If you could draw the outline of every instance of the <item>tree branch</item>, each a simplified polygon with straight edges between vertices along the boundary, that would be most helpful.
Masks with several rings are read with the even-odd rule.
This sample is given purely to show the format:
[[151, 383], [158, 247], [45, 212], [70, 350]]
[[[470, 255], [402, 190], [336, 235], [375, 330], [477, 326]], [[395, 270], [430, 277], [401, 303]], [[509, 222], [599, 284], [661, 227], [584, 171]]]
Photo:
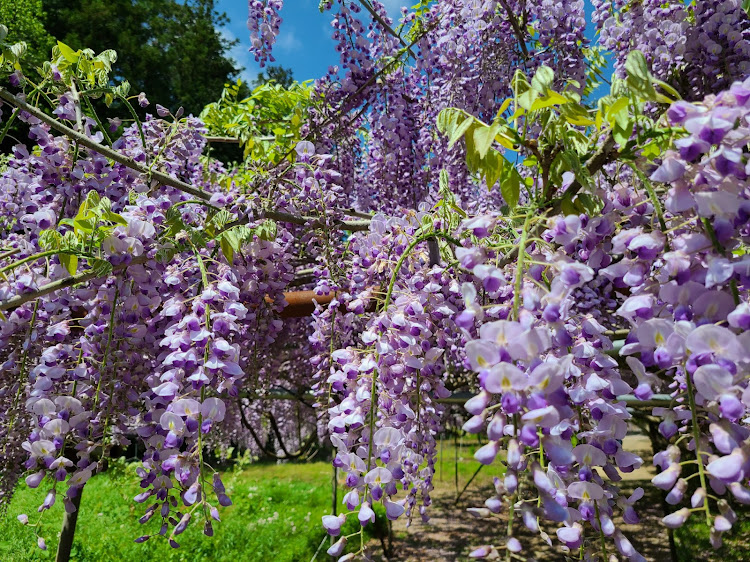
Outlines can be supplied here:
[[[52, 282], [42, 286], [37, 290], [33, 292], [17, 295], [4, 301], [0, 301], [0, 311], [3, 311], [16, 308], [35, 299], [53, 292], [95, 279], [101, 276], [93, 270], [88, 271], [63, 279]], [[133, 258], [129, 264], [121, 264], [112, 268], [112, 273], [116, 273], [124, 270], [128, 267], [133, 265], [144, 264], [148, 259], [145, 255]]]
[[172, 187], [203, 200], [210, 200], [211, 194], [166, 174], [158, 171], [150, 171], [144, 166], [138, 163], [133, 159], [96, 142], [85, 135], [74, 130], [17, 97], [4, 88], [0, 87], [0, 98], [37, 118], [59, 132], [83, 146], [101, 154], [127, 167], [157, 180], [162, 184]]
[[528, 52], [525, 40], [524, 35], [519, 25], [518, 21], [510, 8], [506, 0], [500, 0], [501, 4], [505, 10], [508, 16], [508, 19], [520, 44], [522, 52], [523, 52], [524, 58], [528, 58]]
[[[131, 158], [120, 153], [108, 147], [97, 143], [90, 138], [74, 130], [15, 96], [4, 88], [0, 87], [0, 98], [37, 118], [64, 135], [80, 144], [109, 158], [131, 169], [157, 180], [164, 185], [170, 186], [204, 201], [210, 200], [212, 194], [159, 171], [151, 171]], [[303, 217], [280, 211], [268, 210], [251, 213], [247, 213], [245, 220], [255, 220], [265, 218], [316, 228], [321, 227], [325, 224], [316, 217]], [[369, 229], [369, 221], [342, 221], [336, 224], [343, 230], [361, 231]]]
[[416, 56], [411, 49], [411, 45], [408, 45], [402, 37], [386, 22], [383, 19], [374, 9], [367, 0], [359, 0], [359, 3], [369, 12], [373, 19], [385, 29], [389, 34], [398, 39], [400, 43], [409, 53], [416, 61]]
[[[613, 137], [610, 133], [604, 142], [590, 158], [586, 161], [586, 165], [589, 175], [593, 176], [597, 172], [601, 170], [603, 166], [610, 162], [610, 157], [615, 146], [615, 142]], [[573, 197], [582, 188], [582, 184], [576, 178], [560, 197], [556, 198], [550, 202], [549, 208], [552, 215], [558, 214], [561, 210], [562, 206], [562, 201], [567, 197]], [[518, 257], [518, 247], [514, 247], [498, 264], [498, 267], [502, 267], [510, 263]], [[545, 226], [540, 222], [530, 233], [530, 237], [536, 237]], [[544, 207], [538, 210], [542, 212]]]

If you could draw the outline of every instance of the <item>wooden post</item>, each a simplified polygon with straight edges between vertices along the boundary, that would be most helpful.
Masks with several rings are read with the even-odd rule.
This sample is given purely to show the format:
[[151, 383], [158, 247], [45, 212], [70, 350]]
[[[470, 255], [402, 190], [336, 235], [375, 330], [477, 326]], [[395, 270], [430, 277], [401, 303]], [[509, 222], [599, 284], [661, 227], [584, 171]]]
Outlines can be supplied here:
[[458, 447], [459, 449], [457, 432], [454, 436], [454, 461], [455, 483], [456, 495], [457, 497], [459, 492], [458, 475]]
[[69, 562], [76, 529], [78, 516], [80, 511], [80, 506], [83, 487], [81, 487], [75, 497], [70, 500], [75, 508], [75, 511], [71, 513], [65, 511], [56, 556], [56, 562]]
[[[337, 498], [337, 467], [333, 464], [332, 481], [332, 515], [337, 515], [337, 509], [338, 505]], [[335, 536], [330, 536], [330, 544], [333, 545], [336, 540]], [[332, 454], [335, 460], [336, 450], [335, 448]]]
[[439, 464], [440, 462], [439, 469], [439, 481], [443, 482], [443, 466], [444, 462], [443, 447], [443, 437], [444, 437], [443, 433], [440, 433], [439, 440]]

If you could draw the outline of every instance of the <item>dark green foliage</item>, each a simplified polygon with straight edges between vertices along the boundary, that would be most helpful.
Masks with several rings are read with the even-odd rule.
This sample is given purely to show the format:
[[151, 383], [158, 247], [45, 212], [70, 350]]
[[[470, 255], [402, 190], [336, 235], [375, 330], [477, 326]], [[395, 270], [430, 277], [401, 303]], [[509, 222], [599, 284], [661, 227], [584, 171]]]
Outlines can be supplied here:
[[258, 73], [257, 77], [253, 82], [253, 88], [266, 84], [272, 81], [276, 84], [288, 89], [294, 82], [293, 74], [291, 68], [285, 68], [280, 65], [270, 65], [262, 72]]
[[[114, 79], [130, 81], [132, 92], [145, 91], [151, 103], [158, 103], [175, 110], [182, 105], [187, 113], [198, 114], [206, 104], [218, 99], [225, 83], [234, 79], [241, 69], [227, 52], [238, 42], [227, 40], [218, 29], [228, 21], [225, 14], [216, 12], [214, 0], [188, 0], [181, 2], [174, 0], [44, 0], [45, 26], [50, 34], [74, 49], [90, 48], [97, 52], [113, 48], [119, 55], [114, 65]], [[12, 4], [15, 0], [1, 0]]]
[[42, 0], [0, 0], [0, 23], [6, 26], [9, 32], [7, 42], [14, 43], [22, 41], [26, 42], [28, 50], [25, 56], [26, 61], [35, 67], [40, 65], [50, 57], [51, 49], [55, 42], [53, 38], [45, 29], [43, 22], [45, 16], [42, 5]]

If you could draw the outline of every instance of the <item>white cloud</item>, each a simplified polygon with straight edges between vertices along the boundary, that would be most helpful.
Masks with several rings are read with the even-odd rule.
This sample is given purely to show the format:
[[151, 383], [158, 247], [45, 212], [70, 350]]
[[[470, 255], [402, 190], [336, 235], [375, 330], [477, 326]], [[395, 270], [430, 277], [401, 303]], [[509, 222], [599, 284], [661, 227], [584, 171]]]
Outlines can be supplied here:
[[302, 47], [302, 43], [298, 38], [293, 27], [287, 26], [282, 26], [280, 34], [277, 37], [275, 46], [288, 53], [299, 49]]
[[[261, 70], [253, 55], [249, 51], [249, 44], [241, 41], [234, 46], [228, 52], [229, 56], [237, 62], [241, 66], [245, 69], [240, 73], [240, 77], [245, 83], [249, 83], [256, 79], [258, 74]], [[230, 42], [237, 39], [236, 35], [226, 27], [220, 29], [221, 35]]]

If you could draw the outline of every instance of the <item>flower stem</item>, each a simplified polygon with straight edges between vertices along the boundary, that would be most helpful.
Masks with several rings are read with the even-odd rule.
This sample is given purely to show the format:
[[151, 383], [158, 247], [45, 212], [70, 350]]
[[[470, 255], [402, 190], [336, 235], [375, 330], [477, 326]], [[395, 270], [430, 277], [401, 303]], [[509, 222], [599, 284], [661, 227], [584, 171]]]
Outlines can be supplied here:
[[525, 248], [527, 240], [529, 227], [533, 214], [530, 210], [526, 215], [518, 247], [518, 253], [516, 271], [516, 275], [514, 291], [513, 310], [513, 319], [518, 320], [518, 315], [520, 303], [520, 294], [522, 286], [524, 261], [525, 255]]
[[[698, 468], [698, 472], [701, 486], [707, 493], [706, 478], [701, 454], [700, 439], [700, 429], [698, 423], [698, 419], [694, 394], [693, 385], [690, 374], [686, 370], [685, 374], [691, 419], [693, 437], [695, 445], [695, 452]], [[710, 509], [708, 501], [704, 500], [704, 508], [706, 515], [707, 526], [711, 527]]]

